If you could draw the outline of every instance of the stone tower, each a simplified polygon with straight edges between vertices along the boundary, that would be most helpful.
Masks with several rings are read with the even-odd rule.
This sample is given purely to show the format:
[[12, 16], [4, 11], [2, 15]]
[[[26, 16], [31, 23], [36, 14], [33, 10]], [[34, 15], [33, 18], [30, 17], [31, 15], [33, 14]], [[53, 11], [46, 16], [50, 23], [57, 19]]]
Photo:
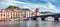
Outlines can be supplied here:
[[39, 8], [36, 8], [35, 12], [35, 16], [38, 16], [39, 14]]

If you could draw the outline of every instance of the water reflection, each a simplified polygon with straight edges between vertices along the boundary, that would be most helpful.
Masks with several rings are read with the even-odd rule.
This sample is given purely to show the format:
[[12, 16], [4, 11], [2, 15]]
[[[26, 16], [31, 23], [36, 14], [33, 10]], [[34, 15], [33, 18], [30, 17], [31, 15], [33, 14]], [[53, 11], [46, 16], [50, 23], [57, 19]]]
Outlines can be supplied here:
[[0, 27], [60, 27], [60, 21], [39, 21], [31, 20], [29, 21], [1, 21], [0, 23]]

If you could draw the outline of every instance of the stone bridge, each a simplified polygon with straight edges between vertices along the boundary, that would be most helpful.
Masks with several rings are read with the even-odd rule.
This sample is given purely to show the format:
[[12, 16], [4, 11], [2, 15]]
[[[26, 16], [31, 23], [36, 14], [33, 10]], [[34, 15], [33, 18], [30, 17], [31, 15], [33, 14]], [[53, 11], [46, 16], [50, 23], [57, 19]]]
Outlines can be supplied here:
[[35, 16], [29, 17], [27, 18], [32, 18], [33, 20], [37, 20], [38, 17], [42, 18], [41, 19], [41, 20], [45, 20], [45, 18], [49, 17], [53, 17], [54, 19], [54, 20], [58, 21], [60, 16], [60, 14], [54, 14], [52, 15], [45, 15]]

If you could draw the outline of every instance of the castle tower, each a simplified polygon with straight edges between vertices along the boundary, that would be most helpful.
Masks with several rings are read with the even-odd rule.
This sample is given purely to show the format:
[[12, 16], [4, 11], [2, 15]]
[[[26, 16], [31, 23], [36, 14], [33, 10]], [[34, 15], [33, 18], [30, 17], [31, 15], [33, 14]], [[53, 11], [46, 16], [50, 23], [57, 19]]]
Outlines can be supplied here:
[[38, 16], [39, 14], [39, 8], [36, 8], [35, 12], [35, 16]]

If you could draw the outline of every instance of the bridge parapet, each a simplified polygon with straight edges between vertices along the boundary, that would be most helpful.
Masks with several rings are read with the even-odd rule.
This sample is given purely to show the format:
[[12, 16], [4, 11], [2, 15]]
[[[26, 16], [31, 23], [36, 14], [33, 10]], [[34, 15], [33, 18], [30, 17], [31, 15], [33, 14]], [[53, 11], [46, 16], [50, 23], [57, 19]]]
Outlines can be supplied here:
[[45, 20], [45, 18], [49, 17], [53, 17], [55, 21], [56, 19], [58, 22], [60, 15], [54, 14], [52, 15], [46, 15], [34, 16], [28, 18], [33, 18], [35, 20], [39, 17], [42, 19], [40, 20]]

